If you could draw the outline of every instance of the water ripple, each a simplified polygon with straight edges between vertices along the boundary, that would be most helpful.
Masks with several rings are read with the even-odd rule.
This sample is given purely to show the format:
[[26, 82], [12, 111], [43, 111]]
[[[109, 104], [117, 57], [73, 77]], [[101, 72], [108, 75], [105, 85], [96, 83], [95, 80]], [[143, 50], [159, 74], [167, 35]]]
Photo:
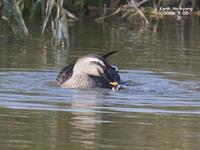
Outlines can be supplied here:
[[156, 74], [152, 71], [136, 70], [131, 71], [127, 70], [121, 71], [122, 79], [127, 82], [131, 82], [130, 86], [120, 91], [112, 91], [108, 89], [95, 89], [89, 90], [67, 89], [63, 89], [56, 87], [55, 78], [57, 71], [47, 70], [12, 70], [6, 71], [2, 69], [0, 72], [0, 76], [1, 80], [0, 87], [1, 107], [6, 107], [16, 109], [51, 110], [73, 112], [87, 112], [104, 113], [127, 112], [159, 113], [169, 114], [173, 113], [182, 114], [200, 114], [200, 92], [198, 91], [200, 83], [196, 81], [189, 80], [181, 81], [169, 79], [169, 75], [174, 73], [167, 74], [166, 72], [161, 75]]

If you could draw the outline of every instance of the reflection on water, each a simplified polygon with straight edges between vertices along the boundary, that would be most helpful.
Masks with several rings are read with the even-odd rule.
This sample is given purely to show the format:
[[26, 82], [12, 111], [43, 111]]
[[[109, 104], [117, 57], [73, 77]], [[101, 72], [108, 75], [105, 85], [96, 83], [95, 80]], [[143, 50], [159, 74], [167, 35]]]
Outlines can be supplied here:
[[[191, 18], [182, 22], [173, 22], [173, 20], [162, 20], [146, 28], [142, 28], [136, 24], [127, 25], [127, 23], [116, 21], [97, 24], [89, 20], [85, 20], [81, 21], [70, 28], [71, 38], [71, 46], [69, 50], [58, 50], [55, 48], [51, 48], [50, 43], [47, 39], [35, 37], [21, 41], [14, 38], [7, 38], [0, 35], [0, 123], [0, 149], [70, 149], [159, 149], [198, 149], [200, 138], [200, 95], [199, 64], [200, 54], [199, 50], [200, 46], [199, 41], [200, 35], [199, 22], [199, 18]], [[108, 61], [119, 66], [121, 78], [130, 84], [126, 89], [119, 91], [112, 91], [108, 89], [93, 89], [89, 90], [63, 89], [57, 87], [55, 80], [57, 74], [60, 68], [68, 63], [72, 63], [78, 56], [89, 53], [96, 53], [101, 54], [108, 51], [118, 50], [118, 54], [113, 55]]]
[[199, 88], [200, 82], [189, 80], [180, 81], [173, 79], [169, 79], [171, 74], [157, 75], [153, 72], [147, 71], [124, 71], [120, 72], [123, 79], [134, 80], [134, 86], [130, 86], [123, 90], [117, 92], [104, 89], [83, 90], [63, 89], [57, 88], [54, 79], [56, 75], [56, 71], [23, 70], [20, 71], [2, 69], [0, 73], [1, 82], [0, 86], [1, 120], [4, 120], [0, 126], [1, 133], [0, 138], [2, 142], [0, 145], [6, 147], [31, 148], [54, 149], [58, 148], [61, 149], [81, 149], [93, 149], [98, 147], [105, 149], [129, 149], [134, 146], [137, 149], [142, 149], [148, 146], [151, 149], [158, 149], [162, 148], [170, 149], [176, 147], [179, 149], [184, 148], [197, 148], [199, 137], [198, 131], [200, 131], [199, 125], [200, 103], [199, 99], [200, 95]]
[[[72, 120], [71, 124], [74, 130], [75, 130], [70, 137], [72, 142], [80, 142], [84, 149], [94, 148], [95, 146], [95, 137], [99, 135], [99, 133], [97, 132], [95, 132], [97, 128], [98, 120], [101, 121], [101, 117], [99, 113], [98, 113], [94, 110], [92, 110], [93, 109], [96, 107], [97, 107], [98, 98], [97, 91], [94, 91], [94, 94], [92, 91], [92, 95], [89, 96], [84, 94], [84, 92], [80, 99], [80, 93], [76, 93], [72, 95], [71, 99], [72, 99], [71, 109], [77, 110], [79, 111], [73, 112], [72, 113]], [[91, 109], [92, 111], [88, 111], [88, 109]]]

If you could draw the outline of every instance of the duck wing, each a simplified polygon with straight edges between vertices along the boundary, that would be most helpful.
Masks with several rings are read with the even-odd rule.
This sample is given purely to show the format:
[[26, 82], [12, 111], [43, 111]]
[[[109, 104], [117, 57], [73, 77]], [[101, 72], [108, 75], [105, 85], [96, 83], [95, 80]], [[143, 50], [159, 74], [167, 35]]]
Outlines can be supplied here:
[[73, 70], [74, 64], [70, 64], [72, 65], [68, 65], [63, 68], [59, 73], [57, 76], [56, 81], [57, 79], [58, 86], [59, 86], [64, 82], [70, 78], [71, 78], [72, 74], [73, 74]]

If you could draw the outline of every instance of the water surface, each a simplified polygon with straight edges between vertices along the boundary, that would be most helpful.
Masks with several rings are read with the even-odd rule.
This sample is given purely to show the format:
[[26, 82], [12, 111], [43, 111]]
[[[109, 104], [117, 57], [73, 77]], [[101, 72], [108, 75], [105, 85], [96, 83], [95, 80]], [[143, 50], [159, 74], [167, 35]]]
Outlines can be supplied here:
[[[200, 145], [200, 68], [200, 46], [199, 42], [200, 36], [200, 18], [189, 18], [182, 22], [175, 22], [175, 20], [163, 20], [148, 27], [143, 27], [139, 24], [135, 23], [128, 24], [118, 20], [112, 21], [108, 21], [103, 24], [97, 24], [91, 20], [84, 19], [70, 27], [70, 48], [67, 50], [60, 50], [52, 47], [48, 38], [42, 38], [36, 35], [29, 39], [20, 40], [13, 37], [0, 36], [0, 118], [1, 122], [0, 127], [0, 149], [92, 149], [108, 149], [113, 150], [120, 149], [150, 149], [154, 150], [167, 149], [198, 149]], [[89, 90], [63, 89], [57, 87], [55, 80], [57, 74], [62, 67], [67, 64], [73, 63], [79, 56], [90, 53], [102, 54], [113, 50], [118, 50], [118, 53], [109, 58], [109, 62], [118, 66], [120, 70], [120, 75], [122, 79], [130, 84], [127, 88], [120, 91], [112, 91], [108, 89], [93, 89]]]

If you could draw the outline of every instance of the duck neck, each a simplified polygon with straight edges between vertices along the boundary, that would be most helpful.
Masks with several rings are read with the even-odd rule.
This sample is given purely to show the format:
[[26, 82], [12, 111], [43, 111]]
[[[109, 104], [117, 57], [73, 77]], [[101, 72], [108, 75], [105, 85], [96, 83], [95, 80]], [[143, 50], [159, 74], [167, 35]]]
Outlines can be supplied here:
[[71, 78], [66, 82], [64, 86], [66, 87], [77, 88], [90, 88], [95, 87], [96, 84], [95, 83], [93, 79], [85, 73], [84, 72], [82, 73], [77, 73], [73, 74]]

